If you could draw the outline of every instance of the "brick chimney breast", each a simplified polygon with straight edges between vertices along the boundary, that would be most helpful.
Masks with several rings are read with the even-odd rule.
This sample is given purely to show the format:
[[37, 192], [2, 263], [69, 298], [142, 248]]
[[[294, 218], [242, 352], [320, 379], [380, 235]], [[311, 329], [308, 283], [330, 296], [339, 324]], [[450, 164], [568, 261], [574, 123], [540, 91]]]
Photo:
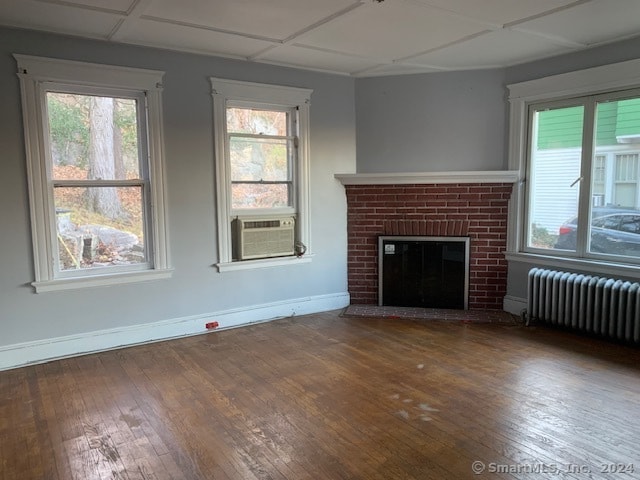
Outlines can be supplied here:
[[469, 236], [470, 242], [469, 309], [501, 309], [507, 282], [507, 263], [504, 256], [506, 248], [508, 203], [512, 190], [512, 183], [437, 183], [425, 185], [415, 184], [346, 185], [348, 225], [348, 286], [352, 304], [378, 304], [378, 263], [377, 240], [379, 235], [445, 236]]

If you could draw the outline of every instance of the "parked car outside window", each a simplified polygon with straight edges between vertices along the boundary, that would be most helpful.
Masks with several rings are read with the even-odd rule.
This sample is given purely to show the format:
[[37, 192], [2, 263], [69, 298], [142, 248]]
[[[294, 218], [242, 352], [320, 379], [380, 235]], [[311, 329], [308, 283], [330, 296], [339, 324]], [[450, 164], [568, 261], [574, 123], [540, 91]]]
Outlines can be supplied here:
[[[640, 257], [640, 211], [610, 207], [597, 207], [593, 209], [590, 231], [590, 240], [589, 251], [595, 253]], [[555, 249], [574, 251], [576, 247], [577, 216], [560, 225], [558, 239], [555, 245]]]

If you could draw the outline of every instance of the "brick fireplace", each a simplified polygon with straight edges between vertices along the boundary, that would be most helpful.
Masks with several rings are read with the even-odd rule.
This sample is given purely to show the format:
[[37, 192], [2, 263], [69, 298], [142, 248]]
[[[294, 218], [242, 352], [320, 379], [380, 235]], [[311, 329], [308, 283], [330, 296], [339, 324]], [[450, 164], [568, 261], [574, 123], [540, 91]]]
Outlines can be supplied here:
[[516, 172], [453, 172], [453, 173], [393, 175], [361, 174], [341, 174], [336, 176], [345, 185], [347, 200], [348, 228], [348, 287], [352, 304], [378, 304], [378, 247], [377, 240], [379, 235], [450, 236], [470, 237], [469, 280], [469, 309], [502, 309], [507, 285], [507, 262], [504, 256], [506, 248], [508, 203], [516, 176]]

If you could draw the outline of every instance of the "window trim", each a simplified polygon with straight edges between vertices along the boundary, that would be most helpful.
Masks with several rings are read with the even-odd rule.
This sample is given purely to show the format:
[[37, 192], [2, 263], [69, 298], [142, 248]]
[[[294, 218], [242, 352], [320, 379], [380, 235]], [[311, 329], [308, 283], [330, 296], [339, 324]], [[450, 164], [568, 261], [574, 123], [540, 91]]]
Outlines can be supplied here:
[[[35, 280], [32, 285], [37, 293], [48, 291], [63, 290], [136, 282], [171, 277], [171, 272], [168, 245], [168, 230], [165, 189], [163, 134], [161, 93], [164, 72], [134, 68], [14, 54], [17, 63], [21, 92], [32, 236]], [[142, 92], [146, 97], [148, 167], [150, 182], [150, 217], [147, 222], [152, 238], [152, 243], [149, 247], [150, 268], [143, 271], [138, 270], [114, 272], [101, 269], [92, 274], [84, 271], [81, 276], [57, 276], [54, 263], [54, 247], [51, 233], [52, 217], [52, 199], [49, 193], [49, 178], [47, 162], [44, 126], [44, 86], [51, 83], [71, 86], [99, 88]]]
[[519, 180], [514, 186], [509, 209], [506, 259], [512, 261], [529, 262], [555, 267], [586, 269], [629, 276], [634, 273], [640, 279], [640, 272], [637, 265], [597, 259], [564, 257], [524, 251], [526, 211], [526, 195], [525, 182], [527, 178], [528, 132], [528, 114], [530, 105], [546, 102], [556, 102], [573, 97], [588, 96], [640, 87], [640, 59], [638, 59], [550, 76], [528, 81], [508, 85], [510, 109], [509, 155], [508, 160], [509, 170], [518, 171]]
[[[311, 262], [310, 209], [309, 191], [310, 179], [309, 113], [311, 89], [233, 80], [214, 77], [210, 77], [213, 101], [216, 187], [218, 246], [218, 263], [215, 264], [219, 272]], [[228, 102], [236, 105], [240, 102], [248, 105], [298, 108], [298, 153], [297, 164], [293, 168], [295, 197], [293, 203], [296, 208], [296, 237], [307, 246], [307, 253], [302, 257], [289, 257], [236, 261], [232, 261], [231, 221], [234, 215], [231, 208], [231, 185], [226, 126], [226, 110]]]

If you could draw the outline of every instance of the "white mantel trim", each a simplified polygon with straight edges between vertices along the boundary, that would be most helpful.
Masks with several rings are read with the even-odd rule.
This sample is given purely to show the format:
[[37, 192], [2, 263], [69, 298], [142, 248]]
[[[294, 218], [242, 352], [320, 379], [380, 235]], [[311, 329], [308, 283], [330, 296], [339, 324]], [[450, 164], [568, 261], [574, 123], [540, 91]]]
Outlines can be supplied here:
[[394, 173], [343, 173], [333, 175], [344, 185], [369, 185], [412, 184], [447, 184], [470, 183], [514, 183], [518, 181], [519, 177], [519, 172], [515, 170], [507, 171], [470, 171], [436, 172]]

